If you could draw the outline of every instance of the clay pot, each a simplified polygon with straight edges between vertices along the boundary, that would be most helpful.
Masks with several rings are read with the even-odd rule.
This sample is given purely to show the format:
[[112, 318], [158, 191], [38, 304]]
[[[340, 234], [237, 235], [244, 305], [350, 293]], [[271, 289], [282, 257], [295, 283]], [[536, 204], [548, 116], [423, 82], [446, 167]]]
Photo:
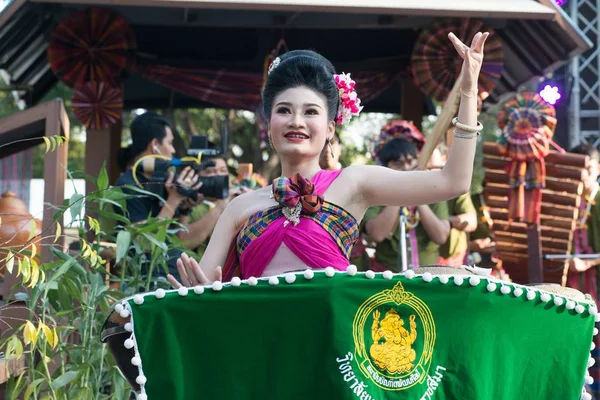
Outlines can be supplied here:
[[[27, 242], [30, 235], [31, 223], [32, 216], [29, 212], [24, 202], [18, 198], [13, 192], [7, 191], [0, 198], [0, 271], [3, 270], [5, 258], [8, 250], [15, 252], [20, 250]], [[36, 237], [31, 241], [36, 245], [38, 254], [41, 250], [40, 245], [41, 225], [41, 221], [35, 220], [36, 228]]]

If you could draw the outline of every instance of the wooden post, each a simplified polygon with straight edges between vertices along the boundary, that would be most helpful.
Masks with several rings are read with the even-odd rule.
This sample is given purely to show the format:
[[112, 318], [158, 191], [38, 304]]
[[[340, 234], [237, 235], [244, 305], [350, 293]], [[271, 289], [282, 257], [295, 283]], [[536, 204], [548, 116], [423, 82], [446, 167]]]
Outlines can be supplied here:
[[[85, 162], [85, 173], [96, 178], [99, 174], [102, 166], [105, 161], [110, 184], [114, 184], [119, 177], [120, 173], [116, 157], [121, 145], [122, 123], [123, 122], [119, 121], [109, 128], [96, 130], [92, 129], [87, 130], [86, 137]], [[86, 195], [96, 190], [95, 186], [86, 181]]]
[[528, 276], [529, 283], [544, 283], [543, 264], [543, 259], [540, 228], [539, 224], [535, 223], [533, 224], [528, 224], [527, 230]]
[[[58, 244], [59, 246], [64, 247], [65, 241], [64, 235], [54, 244], [53, 234], [56, 230], [53, 219], [55, 211], [52, 206], [62, 204], [64, 197], [64, 189], [65, 181], [67, 176], [66, 172], [68, 157], [68, 140], [54, 150], [46, 154], [44, 164], [44, 205], [42, 229], [42, 237], [47, 237], [42, 242], [41, 257], [42, 255], [42, 262], [48, 262], [51, 258], [51, 246]], [[64, 136], [68, 139], [70, 132], [70, 123], [65, 109], [61, 99], [57, 99], [47, 103], [48, 107], [45, 120], [45, 136], [48, 137], [58, 135]], [[57, 222], [63, 225], [63, 220], [60, 218]]]
[[424, 97], [425, 96], [409, 77], [402, 79], [401, 106], [401, 113], [402, 119], [410, 121], [420, 130], [422, 129]]

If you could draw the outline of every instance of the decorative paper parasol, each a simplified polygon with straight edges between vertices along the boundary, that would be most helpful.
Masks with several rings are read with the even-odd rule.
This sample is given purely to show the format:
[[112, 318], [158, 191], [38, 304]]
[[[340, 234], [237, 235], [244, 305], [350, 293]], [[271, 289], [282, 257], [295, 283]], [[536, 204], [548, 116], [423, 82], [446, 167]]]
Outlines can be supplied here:
[[403, 138], [415, 144], [420, 151], [425, 143], [425, 137], [413, 123], [405, 120], [391, 120], [382, 129], [378, 139], [376, 141], [372, 155], [375, 159], [381, 150], [389, 141], [398, 138]]
[[88, 82], [75, 91], [73, 95], [71, 107], [76, 118], [89, 129], [104, 129], [110, 127], [117, 121], [121, 119], [123, 104], [122, 91], [103, 82]]
[[436, 22], [429, 28], [422, 31], [415, 45], [411, 58], [412, 75], [415, 83], [427, 95], [440, 102], [445, 101], [460, 73], [462, 61], [448, 37], [448, 33], [453, 32], [463, 43], [470, 45], [473, 38], [477, 32], [487, 32], [491, 33], [486, 42], [484, 52], [484, 60], [479, 78], [479, 94], [482, 99], [487, 98], [496, 85], [501, 75], [503, 67], [503, 56], [502, 43], [498, 35], [481, 21], [469, 19], [444, 19]]
[[545, 184], [545, 165], [544, 158], [549, 152], [550, 141], [557, 123], [554, 107], [544, 101], [536, 92], [525, 92], [518, 95], [506, 103], [498, 117], [498, 124], [504, 133], [501, 139], [505, 155], [511, 159], [507, 167], [511, 189], [509, 193], [509, 218], [532, 223], [539, 222], [541, 202], [541, 190]]
[[124, 18], [113, 11], [102, 8], [89, 8], [85, 10], [75, 12], [59, 23], [51, 34], [47, 53], [50, 66], [55, 74], [64, 82], [75, 89], [86, 82], [104, 81], [114, 86], [116, 81], [127, 69], [131, 68], [135, 60], [136, 42], [134, 32]]

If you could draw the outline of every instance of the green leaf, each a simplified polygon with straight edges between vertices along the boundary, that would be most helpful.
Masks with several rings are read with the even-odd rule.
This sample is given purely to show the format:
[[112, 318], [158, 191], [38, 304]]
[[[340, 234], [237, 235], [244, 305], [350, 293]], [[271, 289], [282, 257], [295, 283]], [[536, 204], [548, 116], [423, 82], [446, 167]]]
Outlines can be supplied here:
[[51, 385], [52, 389], [56, 390], [65, 386], [77, 378], [78, 374], [78, 372], [74, 371], [69, 371], [52, 381]]
[[24, 395], [24, 400], [29, 400], [30, 398], [36, 390], [37, 387], [45, 380], [43, 377], [32, 382], [27, 388]]
[[77, 220], [81, 213], [81, 208], [82, 210], [84, 196], [83, 195], [78, 193], [74, 193], [71, 197], [69, 202], [70, 208], [70, 212], [72, 221], [73, 221]]
[[127, 231], [120, 231], [117, 235], [116, 243], [117, 247], [116, 254], [116, 263], [118, 263], [128, 252], [131, 240], [131, 233]]
[[107, 189], [108, 187], [109, 180], [108, 175], [106, 169], [106, 163], [104, 162], [101, 168], [97, 181], [97, 187], [98, 191], [103, 191]]
[[141, 235], [153, 244], [161, 249], [165, 252], [167, 252], [167, 247], [166, 243], [162, 242], [164, 243], [159, 242], [156, 238], [151, 235], [151, 234], [144, 233]]
[[49, 282], [55, 282], [64, 274], [76, 263], [76, 259], [72, 258], [67, 261], [50, 276]]

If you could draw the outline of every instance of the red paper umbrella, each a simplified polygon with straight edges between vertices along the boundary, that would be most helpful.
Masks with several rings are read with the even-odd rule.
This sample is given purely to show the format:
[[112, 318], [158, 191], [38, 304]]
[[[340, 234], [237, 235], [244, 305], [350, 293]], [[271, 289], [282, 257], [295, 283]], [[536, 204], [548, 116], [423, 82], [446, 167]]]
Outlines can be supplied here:
[[477, 32], [487, 32], [491, 33], [486, 42], [484, 52], [484, 60], [479, 78], [479, 94], [482, 99], [486, 98], [495, 87], [502, 73], [504, 57], [500, 37], [491, 29], [478, 20], [464, 19], [444, 19], [436, 22], [429, 28], [422, 31], [414, 47], [411, 59], [412, 74], [414, 81], [425, 94], [436, 100], [441, 102], [445, 101], [460, 73], [462, 61], [448, 37], [448, 33], [453, 32], [463, 43], [470, 45], [473, 38]]
[[49, 63], [53, 71], [60, 79], [71, 87], [76, 88], [86, 82], [104, 81], [114, 85], [116, 81], [126, 70], [131, 68], [135, 60], [136, 43], [134, 33], [124, 18], [113, 11], [102, 8], [89, 8], [85, 10], [75, 12], [59, 23], [51, 34], [47, 54]]
[[71, 105], [73, 113], [77, 119], [89, 129], [104, 129], [110, 127], [117, 121], [121, 119], [123, 104], [122, 94], [120, 90], [103, 82], [87, 82], [74, 92]]

